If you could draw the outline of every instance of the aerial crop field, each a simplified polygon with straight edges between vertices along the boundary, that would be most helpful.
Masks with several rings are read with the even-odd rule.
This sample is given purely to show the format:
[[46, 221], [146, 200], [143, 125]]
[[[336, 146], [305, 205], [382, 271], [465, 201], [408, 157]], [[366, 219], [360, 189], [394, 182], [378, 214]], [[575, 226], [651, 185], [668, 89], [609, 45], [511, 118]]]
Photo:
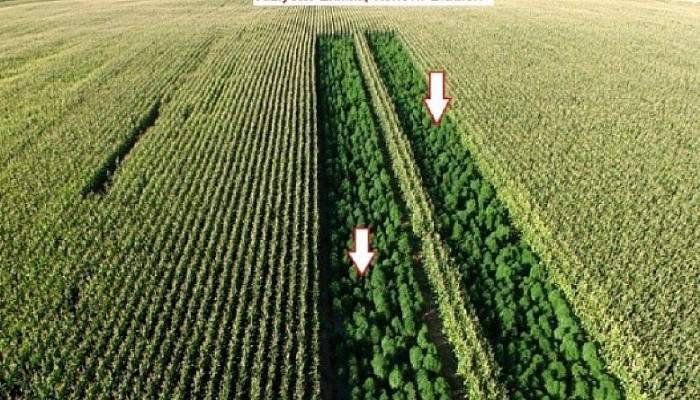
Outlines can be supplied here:
[[[477, 399], [700, 399], [700, 8], [697, 3], [677, 1], [499, 1], [491, 8], [254, 7], [249, 1], [143, 0], [118, 2], [74, 0], [38, 1], [0, 0], [0, 398]], [[428, 71], [444, 71], [450, 106], [437, 124], [422, 101], [431, 92]], [[371, 262], [359, 265], [360, 231], [365, 231]]]

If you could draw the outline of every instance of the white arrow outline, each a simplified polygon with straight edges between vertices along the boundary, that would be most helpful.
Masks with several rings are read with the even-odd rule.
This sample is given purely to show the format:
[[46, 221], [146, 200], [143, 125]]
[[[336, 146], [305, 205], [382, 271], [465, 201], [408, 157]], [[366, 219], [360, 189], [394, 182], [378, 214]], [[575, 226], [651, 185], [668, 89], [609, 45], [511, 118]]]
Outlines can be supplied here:
[[353, 227], [353, 250], [348, 251], [348, 255], [352, 261], [355, 268], [359, 276], [366, 276], [369, 270], [369, 266], [375, 256], [375, 252], [370, 250], [369, 241], [371, 230], [367, 227]]
[[446, 111], [452, 100], [452, 97], [445, 96], [446, 88], [445, 70], [433, 71], [432, 70], [428, 72], [429, 87], [428, 90], [429, 97], [425, 97], [423, 101], [432, 119], [433, 125], [439, 126]]

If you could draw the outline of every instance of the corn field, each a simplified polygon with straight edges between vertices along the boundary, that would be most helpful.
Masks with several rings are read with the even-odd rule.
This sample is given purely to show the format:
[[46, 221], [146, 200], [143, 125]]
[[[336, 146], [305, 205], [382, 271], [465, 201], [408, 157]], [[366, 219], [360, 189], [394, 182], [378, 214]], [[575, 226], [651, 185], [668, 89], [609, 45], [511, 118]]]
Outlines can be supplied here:
[[[700, 397], [700, 132], [699, 128], [700, 8], [688, 2], [502, 0], [487, 8], [253, 7], [249, 1], [141, 0], [118, 2], [74, 0], [0, 0], [0, 398], [471, 399], [688, 399]], [[427, 70], [447, 70], [447, 94], [454, 99], [440, 126], [434, 126], [421, 100], [427, 95]], [[347, 255], [356, 226], [369, 226], [376, 256], [366, 276], [358, 275]]]

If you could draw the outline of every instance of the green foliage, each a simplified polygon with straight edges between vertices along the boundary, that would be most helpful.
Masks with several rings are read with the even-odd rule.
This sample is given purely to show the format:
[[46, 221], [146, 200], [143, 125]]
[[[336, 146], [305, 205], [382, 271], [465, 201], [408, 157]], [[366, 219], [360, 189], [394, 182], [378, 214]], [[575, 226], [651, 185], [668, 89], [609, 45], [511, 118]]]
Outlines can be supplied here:
[[411, 364], [416, 371], [421, 369], [420, 368], [422, 367], [423, 359], [423, 352], [420, 347], [415, 346], [411, 348], [409, 355], [410, 360]]

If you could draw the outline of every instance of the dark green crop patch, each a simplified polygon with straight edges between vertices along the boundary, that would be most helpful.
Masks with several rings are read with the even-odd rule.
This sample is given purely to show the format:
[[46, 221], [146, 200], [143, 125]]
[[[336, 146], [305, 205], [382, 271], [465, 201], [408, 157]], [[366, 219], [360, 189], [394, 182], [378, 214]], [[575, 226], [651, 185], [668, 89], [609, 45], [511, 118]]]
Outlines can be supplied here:
[[[333, 393], [327, 393], [329, 398], [378, 399], [451, 399], [449, 383], [441, 376], [442, 365], [435, 345], [428, 334], [428, 328], [421, 318], [426, 308], [415, 273], [414, 250], [399, 203], [399, 197], [392, 187], [390, 169], [382, 151], [378, 131], [365, 89], [352, 38], [348, 36], [321, 36], [317, 42], [317, 86], [319, 102], [319, 127], [322, 149], [322, 213], [322, 235], [328, 244], [321, 264], [328, 276], [331, 307], [331, 316], [327, 317], [325, 330], [329, 331], [331, 361], [335, 372]], [[359, 277], [346, 256], [351, 244], [352, 227], [360, 225], [372, 227], [372, 246], [379, 256], [366, 277]]]

